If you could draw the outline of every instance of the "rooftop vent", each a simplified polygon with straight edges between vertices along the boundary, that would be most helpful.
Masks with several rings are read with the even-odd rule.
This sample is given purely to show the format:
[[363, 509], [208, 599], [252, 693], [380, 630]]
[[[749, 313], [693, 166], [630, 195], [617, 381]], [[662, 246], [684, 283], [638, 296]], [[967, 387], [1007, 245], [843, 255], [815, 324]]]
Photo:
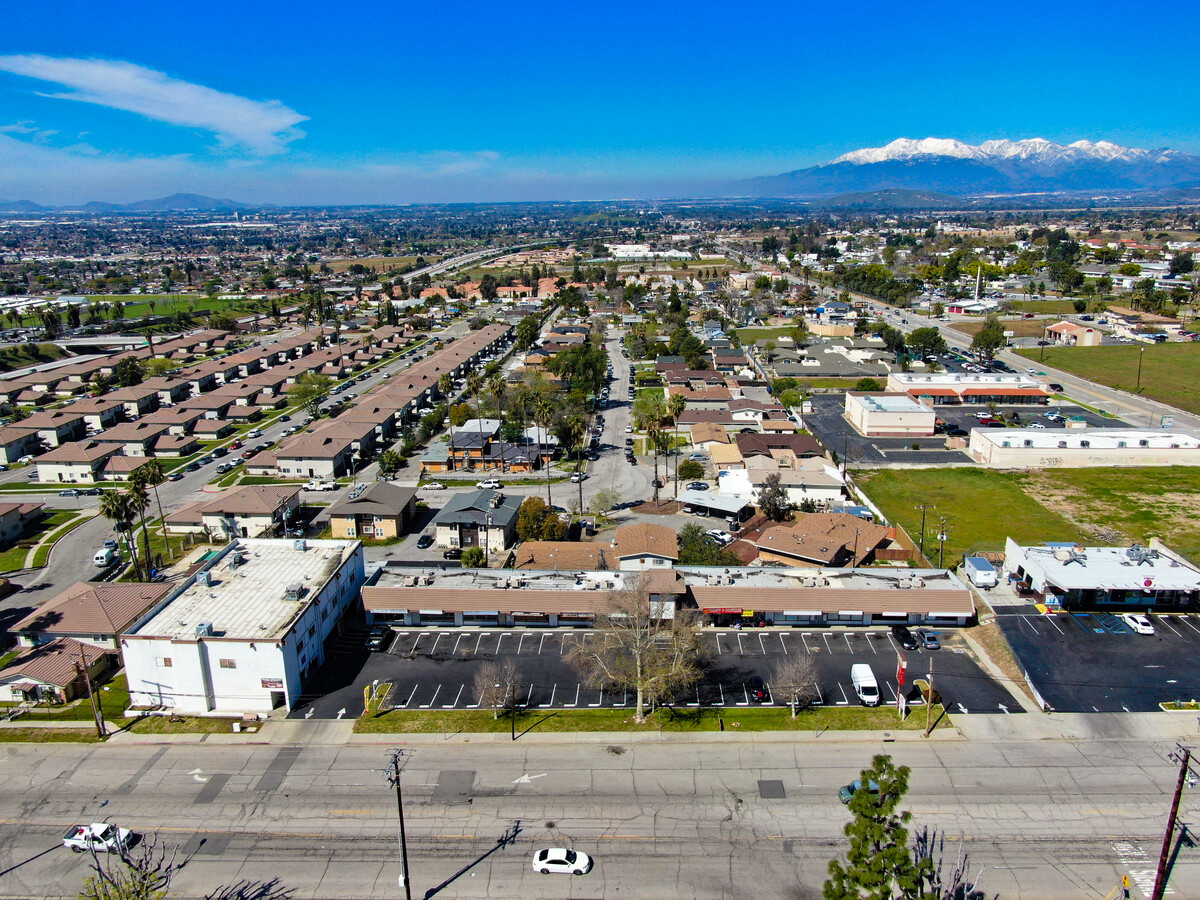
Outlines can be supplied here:
[[197, 576], [197, 584], [207, 587], [213, 585], [213, 580], [210, 571], [205, 570], [198, 573]]
[[211, 622], [204, 622], [196, 625], [195, 630], [195, 636], [198, 638], [211, 636], [214, 634], [213, 625]]
[[303, 583], [298, 582], [287, 585], [285, 589], [285, 599], [291, 601], [297, 601], [301, 599], [305, 589]]
[[299, 551], [307, 551], [307, 544], [306, 540], [302, 539], [298, 539], [293, 541], [293, 549]]

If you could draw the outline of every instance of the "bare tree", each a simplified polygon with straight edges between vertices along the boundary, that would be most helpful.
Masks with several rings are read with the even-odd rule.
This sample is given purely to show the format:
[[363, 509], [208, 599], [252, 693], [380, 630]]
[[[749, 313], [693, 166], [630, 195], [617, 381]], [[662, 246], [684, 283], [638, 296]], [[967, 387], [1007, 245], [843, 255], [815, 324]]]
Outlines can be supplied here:
[[813, 656], [806, 653], [793, 653], [780, 659], [773, 667], [770, 681], [773, 697], [785, 699], [791, 709], [792, 717], [796, 717], [798, 709], [807, 707], [819, 698], [816, 682], [817, 672]]
[[478, 668], [474, 677], [474, 688], [479, 697], [479, 708], [492, 707], [493, 717], [498, 718], [502, 709], [506, 714], [515, 716], [517, 709], [517, 701], [521, 673], [515, 660], [508, 658], [502, 662], [488, 661]]
[[612, 592], [605, 610], [597, 616], [595, 639], [587, 642], [575, 640], [567, 658], [586, 682], [594, 686], [633, 689], [636, 693], [636, 722], [645, 721], [647, 703], [652, 710], [655, 705], [674, 696], [698, 680], [702, 672], [695, 610], [672, 610], [672, 615], [651, 600], [646, 576], [621, 572], [626, 588]]
[[119, 854], [99, 854], [93, 850], [91, 861], [92, 872], [79, 895], [82, 900], [158, 900], [167, 896], [172, 877], [184, 865], [176, 861], [176, 850], [169, 853], [150, 836], [144, 836], [134, 849], [125, 849]]
[[[935, 830], [924, 827], [915, 831], [913, 837], [913, 857], [918, 862], [927, 858], [931, 863], [931, 871], [927, 874], [928, 890], [924, 895], [934, 900], [988, 900], [987, 894], [970, 877], [968, 856], [960, 839], [953, 864], [946, 858], [944, 844], [946, 838]], [[994, 894], [993, 900], [1000, 895]]]

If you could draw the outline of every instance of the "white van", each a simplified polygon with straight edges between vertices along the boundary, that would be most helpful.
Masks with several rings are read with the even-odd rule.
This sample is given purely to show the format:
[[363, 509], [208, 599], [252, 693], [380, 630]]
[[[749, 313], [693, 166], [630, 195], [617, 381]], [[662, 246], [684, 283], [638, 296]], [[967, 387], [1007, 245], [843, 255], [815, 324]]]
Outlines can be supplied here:
[[113, 564], [117, 558], [117, 551], [112, 548], [102, 548], [95, 553], [93, 560], [95, 566], [105, 568]]
[[880, 705], [881, 697], [878, 684], [872, 671], [868, 664], [854, 664], [851, 668], [851, 676], [853, 687], [862, 705], [871, 707]]

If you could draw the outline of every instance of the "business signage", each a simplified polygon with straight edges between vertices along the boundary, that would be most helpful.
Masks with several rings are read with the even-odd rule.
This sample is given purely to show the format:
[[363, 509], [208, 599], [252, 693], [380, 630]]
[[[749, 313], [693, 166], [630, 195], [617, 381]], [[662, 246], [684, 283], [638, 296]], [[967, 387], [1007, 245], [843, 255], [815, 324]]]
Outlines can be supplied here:
[[260, 682], [263, 689], [284, 689], [284, 681], [280, 678], [262, 678]]

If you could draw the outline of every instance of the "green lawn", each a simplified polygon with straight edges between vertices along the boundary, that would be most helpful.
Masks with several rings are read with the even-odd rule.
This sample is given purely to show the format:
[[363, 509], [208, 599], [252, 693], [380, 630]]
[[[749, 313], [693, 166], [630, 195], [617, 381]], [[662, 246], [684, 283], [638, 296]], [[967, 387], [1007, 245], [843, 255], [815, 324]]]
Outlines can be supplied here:
[[[741, 328], [735, 331], [742, 345], [746, 347], [760, 340], [777, 340], [780, 336], [789, 335], [794, 331], [796, 326], [788, 325], [789, 326]], [[791, 346], [790, 342], [786, 345]]]
[[38, 343], [33, 345], [34, 351], [30, 352], [30, 344], [19, 344], [4, 348], [0, 348], [0, 371], [9, 371], [50, 361], [60, 359], [68, 355], [66, 351], [56, 345], [48, 343]]
[[1071, 348], [1046, 347], [1019, 351], [1020, 355], [1046, 366], [1051, 366], [1101, 384], [1135, 393], [1139, 385], [1138, 370], [1141, 365], [1140, 394], [1192, 413], [1200, 413], [1200, 343], [1168, 343], [1161, 344]]
[[[124, 720], [127, 724], [124, 730], [138, 734], [199, 733], [232, 733], [232, 723], [241, 719], [227, 718], [193, 717], [180, 717], [183, 721], [174, 721], [168, 716], [146, 716], [141, 718]], [[114, 719], [113, 725], [119, 725]]]
[[[519, 713], [516, 724], [518, 737], [526, 730], [539, 733], [618, 732], [818, 731], [827, 730], [923, 730], [925, 726], [924, 709], [918, 706], [903, 723], [892, 707], [825, 707], [802, 711], [794, 720], [787, 708], [659, 709], [640, 724], [633, 721], [633, 711], [628, 709], [551, 710]], [[355, 732], [372, 734], [457, 732], [502, 733], [511, 731], [508, 717], [494, 718], [490, 711], [398, 711], [363, 716], [356, 724]], [[936, 720], [941, 717], [941, 706], [935, 706], [932, 717]]]
[[44, 743], [49, 742], [74, 742], [87, 743], [100, 741], [94, 729], [73, 728], [67, 729], [17, 728], [2, 727], [0, 731], [0, 742]]
[[[922, 514], [917, 505], [937, 506], [926, 513], [926, 554], [936, 565], [938, 546], [936, 535], [941, 517], [946, 516], [945, 564], [956, 565], [964, 554], [985, 550], [1003, 550], [1006, 536], [1024, 544], [1052, 541], [1084, 540], [1087, 535], [1063, 514], [1047, 507], [1028, 491], [1031, 479], [1028, 473], [1014, 473], [972, 468], [948, 469], [876, 470], [857, 473], [858, 483], [889, 520], [899, 522], [918, 544]], [[1122, 470], [1101, 470], [1103, 474], [1118, 475]]]
[[74, 511], [61, 511], [48, 514], [36, 525], [24, 534], [17, 545], [0, 553], [0, 572], [14, 571], [23, 568], [28, 551], [44, 536], [78, 518], [81, 513]]

